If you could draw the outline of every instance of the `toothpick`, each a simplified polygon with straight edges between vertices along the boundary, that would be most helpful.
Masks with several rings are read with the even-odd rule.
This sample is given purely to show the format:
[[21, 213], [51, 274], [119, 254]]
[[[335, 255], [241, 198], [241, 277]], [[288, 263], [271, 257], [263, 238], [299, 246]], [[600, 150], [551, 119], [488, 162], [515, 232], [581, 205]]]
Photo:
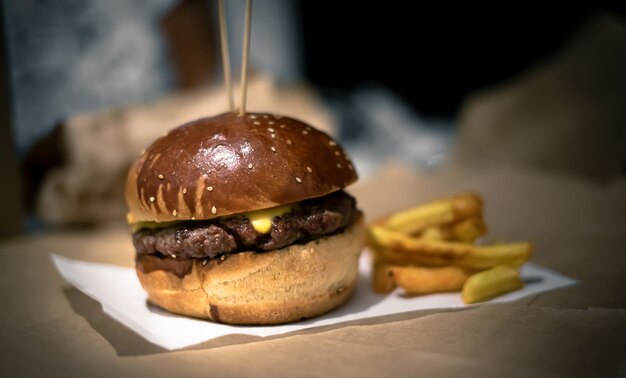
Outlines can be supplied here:
[[251, 13], [252, 7], [252, 0], [246, 0], [245, 25], [244, 33], [243, 50], [242, 62], [241, 77], [241, 107], [239, 112], [239, 116], [245, 115], [246, 110], [247, 88], [247, 80], [248, 60], [250, 40]]
[[218, 0], [219, 21], [220, 29], [221, 48], [223, 65], [224, 77], [225, 85], [226, 87], [229, 105], [229, 110], [233, 113], [235, 109], [234, 100], [234, 96], [231, 81], [231, 70], [228, 43], [227, 31], [225, 15], [224, 2], [223, 0]]

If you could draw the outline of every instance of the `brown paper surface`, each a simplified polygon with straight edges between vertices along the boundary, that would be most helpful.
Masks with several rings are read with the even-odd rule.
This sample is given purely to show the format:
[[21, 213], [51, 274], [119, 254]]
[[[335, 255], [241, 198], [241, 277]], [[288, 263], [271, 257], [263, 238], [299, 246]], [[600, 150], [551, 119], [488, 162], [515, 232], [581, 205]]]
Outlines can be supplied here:
[[626, 273], [626, 180], [616, 181], [598, 186], [571, 178], [502, 169], [471, 176], [449, 171], [433, 175], [418, 174], [398, 166], [388, 166], [375, 176], [350, 188], [370, 219], [425, 200], [469, 190], [481, 193], [486, 201], [486, 216], [491, 238], [505, 240], [532, 240], [536, 242], [535, 262], [582, 281], [578, 285], [505, 304], [491, 304], [459, 310], [430, 310], [359, 321], [262, 339], [234, 334], [183, 350], [169, 352], [152, 345], [103, 313], [99, 304], [62, 280], [51, 263], [49, 252], [86, 260], [132, 266], [133, 250], [126, 227], [47, 234], [4, 241], [0, 245], [0, 347], [3, 375], [90, 376], [275, 376], [356, 376], [360, 377], [403, 376], [624, 376], [626, 372]]

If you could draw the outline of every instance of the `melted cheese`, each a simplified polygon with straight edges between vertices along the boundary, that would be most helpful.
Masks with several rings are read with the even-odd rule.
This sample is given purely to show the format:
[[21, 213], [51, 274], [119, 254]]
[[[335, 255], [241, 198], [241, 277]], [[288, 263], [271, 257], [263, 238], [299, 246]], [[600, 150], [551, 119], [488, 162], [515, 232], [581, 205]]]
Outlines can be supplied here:
[[259, 210], [245, 213], [244, 215], [249, 219], [254, 229], [258, 232], [262, 234], [266, 234], [271, 231], [272, 223], [275, 217], [284, 215], [289, 212], [293, 209], [293, 205], [285, 205], [272, 208]]
[[[294, 206], [292, 205], [286, 205], [254, 211], [249, 212], [242, 214], [249, 219], [254, 229], [261, 234], [266, 234], [270, 232], [273, 221], [275, 217], [281, 216], [293, 210]], [[182, 221], [158, 222], [152, 222], [148, 221], [144, 222], [138, 222], [131, 225], [133, 233], [141, 229], [153, 229], [166, 227], [183, 221]]]
[[154, 229], [167, 227], [174, 224], [182, 222], [182, 221], [157, 222], [150, 221], [146, 221], [142, 222], [138, 222], [131, 225], [132, 232], [135, 232], [141, 229]]

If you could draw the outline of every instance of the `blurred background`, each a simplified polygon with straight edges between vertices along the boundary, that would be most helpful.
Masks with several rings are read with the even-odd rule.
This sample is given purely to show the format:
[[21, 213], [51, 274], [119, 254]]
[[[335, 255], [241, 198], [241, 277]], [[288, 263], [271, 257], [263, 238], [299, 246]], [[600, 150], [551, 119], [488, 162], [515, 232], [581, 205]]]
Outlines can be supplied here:
[[[542, 170], [602, 184], [626, 173], [626, 17], [624, 2], [596, 1], [551, 8], [544, 4], [508, 3], [499, 7], [462, 6], [454, 7], [408, 2], [336, 2], [256, 0], [253, 5], [249, 109], [299, 117], [337, 137], [351, 154], [362, 179], [368, 179], [386, 165], [396, 161], [422, 172], [485, 170], [495, 166]], [[0, 21], [0, 115], [0, 161], [3, 180], [0, 186], [0, 235], [8, 235], [57, 227], [80, 226], [124, 221], [123, 185], [129, 164], [153, 139], [183, 122], [226, 111], [217, 25], [217, 0], [85, 0], [81, 1], [3, 0]], [[238, 83], [245, 0], [227, 0], [226, 9], [233, 75]]]

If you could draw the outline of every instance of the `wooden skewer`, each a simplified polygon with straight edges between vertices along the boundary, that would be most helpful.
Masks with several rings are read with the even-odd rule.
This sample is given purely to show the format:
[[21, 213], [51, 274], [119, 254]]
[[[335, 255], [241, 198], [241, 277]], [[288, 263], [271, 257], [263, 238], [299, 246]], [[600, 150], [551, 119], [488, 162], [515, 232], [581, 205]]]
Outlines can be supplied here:
[[241, 73], [241, 106], [239, 112], [239, 116], [245, 115], [246, 110], [247, 88], [247, 78], [248, 60], [250, 40], [251, 13], [252, 7], [252, 0], [246, 0], [245, 24], [243, 46], [242, 64]]
[[223, 65], [224, 77], [225, 85], [226, 87], [229, 105], [229, 109], [232, 113], [235, 110], [234, 97], [231, 80], [231, 71], [229, 51], [228, 44], [227, 29], [226, 24], [224, 4], [224, 0], [218, 0], [219, 21], [220, 29], [221, 48]]

